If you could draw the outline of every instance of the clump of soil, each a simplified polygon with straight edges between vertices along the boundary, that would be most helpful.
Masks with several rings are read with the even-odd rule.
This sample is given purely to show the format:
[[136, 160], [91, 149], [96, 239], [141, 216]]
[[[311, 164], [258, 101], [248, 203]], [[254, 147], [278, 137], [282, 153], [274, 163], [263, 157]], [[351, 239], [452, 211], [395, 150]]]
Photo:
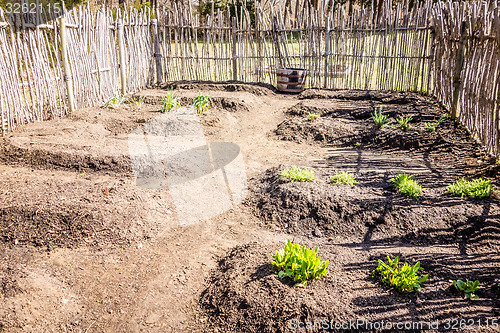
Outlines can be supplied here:
[[215, 91], [238, 92], [247, 92], [259, 96], [273, 95], [276, 91], [275, 87], [269, 84], [261, 83], [238, 83], [233, 81], [229, 82], [195, 81], [178, 81], [162, 84], [160, 88], [167, 90], [196, 90]]
[[35, 147], [28, 145], [19, 144], [14, 136], [12, 139], [8, 138], [0, 142], [0, 162], [7, 164], [13, 164], [31, 166], [39, 168], [50, 168], [73, 169], [79, 171], [91, 169], [91, 170], [108, 172], [112, 171], [121, 174], [127, 174], [131, 172], [130, 157], [124, 154], [109, 155], [105, 154], [95, 154], [74, 150], [70, 148], [63, 150], [53, 150]]
[[14, 207], [4, 208], [0, 209], [0, 235], [3, 242], [14, 244], [31, 244], [35, 246], [49, 247], [54, 246], [74, 247], [82, 243], [86, 243], [90, 245], [96, 244], [96, 237], [101, 243], [108, 242], [116, 242], [119, 237], [108, 228], [104, 224], [101, 217], [93, 211], [83, 210], [79, 207], [52, 207], [48, 211], [34, 207], [25, 206], [24, 208]]
[[357, 177], [359, 184], [352, 187], [327, 184], [328, 176], [317, 170], [320, 180], [316, 182], [291, 182], [286, 179], [281, 179], [278, 174], [284, 167], [268, 169], [263, 175], [252, 180], [251, 185], [252, 195], [247, 204], [254, 207], [257, 215], [275, 228], [297, 235], [321, 237], [347, 236], [349, 235], [382, 243], [392, 243], [404, 240], [413, 244], [426, 245], [439, 243], [454, 244], [458, 243], [464, 252], [468, 249], [475, 249], [485, 246], [489, 248], [500, 248], [500, 242], [494, 231], [499, 226], [497, 217], [500, 211], [497, 200], [464, 200], [446, 195], [444, 187], [435, 187], [435, 178], [428, 176], [420, 182], [425, 187], [423, 199], [417, 200], [405, 197], [395, 192], [391, 182], [379, 175], [372, 176], [364, 174]]
[[[321, 258], [330, 260], [329, 273], [321, 279], [312, 281], [304, 288], [294, 287], [292, 281], [287, 278], [281, 279], [277, 277], [275, 268], [270, 264], [271, 258], [269, 254], [282, 246], [251, 243], [233, 248], [226, 257], [222, 258], [207, 283], [207, 288], [202, 294], [200, 301], [210, 319], [213, 332], [296, 332], [299, 325], [312, 324], [308, 332], [334, 331], [339, 332], [380, 331], [389, 332], [402, 332], [396, 328], [378, 330], [365, 326], [351, 327], [348, 323], [361, 319], [372, 322], [426, 322], [440, 320], [438, 331], [448, 331], [442, 320], [463, 319], [474, 319], [476, 329], [478, 318], [484, 322], [498, 313], [498, 292], [495, 275], [500, 273], [500, 256], [491, 253], [485, 263], [484, 256], [462, 256], [447, 252], [447, 248], [437, 247], [424, 248], [414, 252], [415, 248], [393, 246], [390, 253], [375, 250], [361, 251], [342, 244], [336, 245], [325, 243], [305, 244], [310, 247], [318, 245]], [[377, 259], [384, 259], [387, 254], [393, 257], [397, 255], [412, 264], [419, 260], [424, 270], [420, 274], [430, 274], [419, 293], [399, 293], [384, 285], [371, 275], [377, 264]], [[462, 277], [464, 273], [481, 281], [480, 301], [466, 302], [450, 285], [449, 280]], [[430, 330], [427, 325], [422, 331]]]
[[276, 134], [282, 139], [301, 143], [304, 142], [320, 142], [334, 144], [350, 143], [357, 142], [359, 134], [365, 129], [358, 123], [345, 119], [339, 120], [341, 119], [321, 118], [313, 121], [309, 121], [299, 118], [291, 118], [293, 119], [288, 119], [279, 124], [276, 130]]

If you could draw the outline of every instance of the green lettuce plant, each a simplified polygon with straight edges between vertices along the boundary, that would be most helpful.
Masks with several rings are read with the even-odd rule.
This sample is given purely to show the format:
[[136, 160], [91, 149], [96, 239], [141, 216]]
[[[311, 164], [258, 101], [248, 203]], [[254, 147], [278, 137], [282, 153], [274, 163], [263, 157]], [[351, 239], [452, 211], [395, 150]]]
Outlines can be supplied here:
[[313, 250], [305, 246], [294, 244], [288, 239], [285, 247], [274, 254], [270, 254], [274, 260], [270, 263], [276, 267], [279, 278], [288, 277], [294, 280], [298, 284], [306, 286], [308, 281], [322, 277], [328, 272], [327, 268], [329, 264], [328, 260], [325, 261], [321, 260], [321, 256], [317, 255], [318, 247]]

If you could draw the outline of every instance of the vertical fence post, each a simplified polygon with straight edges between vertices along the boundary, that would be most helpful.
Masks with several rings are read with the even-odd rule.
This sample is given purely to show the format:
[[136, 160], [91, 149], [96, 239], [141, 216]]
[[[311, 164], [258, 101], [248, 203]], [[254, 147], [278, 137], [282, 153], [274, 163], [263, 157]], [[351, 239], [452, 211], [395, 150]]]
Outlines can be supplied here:
[[232, 57], [233, 77], [233, 81], [237, 81], [238, 76], [237, 69], [237, 49], [236, 40], [237, 36], [236, 23], [236, 17], [233, 17], [232, 20]]
[[464, 62], [465, 52], [465, 31], [466, 23], [464, 20], [462, 23], [460, 32], [461, 32], [455, 65], [453, 77], [453, 88], [454, 86], [453, 94], [453, 98], [451, 108], [451, 113], [450, 115], [452, 119], [457, 119], [458, 113], [458, 104], [460, 93], [462, 86], [462, 80], [461, 76]]
[[154, 48], [154, 54], [156, 66], [156, 83], [158, 84], [162, 83], [163, 79], [163, 74], [161, 61], [162, 55], [161, 55], [159, 39], [158, 34], [158, 20], [156, 19], [152, 19], [151, 22], [153, 32]]
[[126, 66], [127, 68], [126, 61], [125, 53], [124, 30], [124, 25], [122, 19], [118, 19], [117, 24], [118, 47], [119, 49], [120, 72], [121, 90], [121, 94], [124, 95], [127, 93], [127, 79]]
[[328, 59], [330, 55], [330, 18], [328, 17], [329, 18], [325, 20], [326, 25], [325, 42], [325, 48], [324, 75], [324, 86], [325, 90], [327, 88], [328, 68]]
[[66, 90], [69, 107], [71, 113], [75, 111], [75, 107], [73, 91], [73, 82], [71, 70], [69, 65], [69, 61], [67, 49], [66, 29], [65, 20], [65, 15], [60, 16], [60, 27], [59, 29], [61, 41], [61, 58], [63, 66], [64, 79], [66, 86]]

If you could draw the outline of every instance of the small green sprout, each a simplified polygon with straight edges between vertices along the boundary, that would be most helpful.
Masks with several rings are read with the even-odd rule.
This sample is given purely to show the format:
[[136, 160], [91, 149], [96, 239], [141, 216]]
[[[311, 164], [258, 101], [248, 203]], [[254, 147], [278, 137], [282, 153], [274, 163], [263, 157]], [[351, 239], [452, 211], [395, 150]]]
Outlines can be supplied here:
[[352, 187], [354, 185], [358, 183], [353, 175], [345, 171], [336, 171], [335, 174], [330, 177], [330, 183], [336, 185], [347, 185]]
[[390, 180], [394, 183], [394, 187], [398, 190], [398, 192], [406, 196], [408, 196], [417, 199], [421, 194], [422, 188], [417, 182], [413, 180], [413, 176], [404, 173], [400, 173], [395, 177]]
[[209, 109], [210, 103], [210, 96], [206, 95], [202, 95], [200, 92], [197, 97], [194, 99], [194, 103], [193, 104], [198, 114], [201, 114]]
[[278, 278], [287, 277], [291, 278], [299, 285], [306, 286], [309, 280], [318, 279], [323, 276], [328, 272], [327, 268], [329, 264], [328, 260], [324, 261], [317, 255], [318, 247], [313, 250], [305, 246], [294, 244], [288, 239], [284, 248], [271, 255], [274, 260], [270, 262], [278, 269]]
[[297, 166], [292, 166], [291, 168], [282, 170], [279, 175], [280, 175], [280, 178], [288, 178], [292, 181], [297, 182], [310, 182], [314, 180], [315, 179], [315, 175], [314, 171], [309, 169], [296, 167]]
[[409, 123], [413, 120], [413, 116], [407, 116], [409, 117], [402, 118], [398, 118], [397, 121], [400, 126], [400, 130], [401, 129], [405, 131], [407, 131], [411, 128], [410, 127]]
[[476, 299], [480, 298], [475, 294], [476, 291], [480, 289], [480, 283], [478, 280], [474, 281], [469, 281], [468, 278], [465, 282], [461, 280], [450, 280], [451, 284], [456, 287], [456, 289], [464, 293], [464, 297], [468, 299]]
[[444, 114], [435, 122], [429, 122], [425, 123], [425, 130], [428, 132], [435, 132], [438, 126], [445, 120], [449, 117], [448, 114]]
[[382, 112], [382, 107], [377, 107], [373, 113], [371, 113], [372, 118], [377, 128], [377, 129], [381, 129], [387, 125], [391, 123], [390, 122], [388, 119], [388, 115], [383, 115]]
[[172, 90], [168, 90], [166, 97], [164, 97], [161, 101], [162, 105], [161, 110], [161, 112], [166, 113], [164, 112], [169, 112], [181, 106], [179, 102], [178, 97], [175, 96]]
[[140, 96], [135, 102], [136, 105], [139, 109], [143, 107], [142, 106], [144, 101], [144, 96]]
[[399, 255], [393, 260], [387, 255], [388, 263], [383, 262], [382, 260], [378, 260], [378, 266], [373, 272], [372, 276], [379, 275], [383, 283], [395, 288], [400, 292], [406, 292], [421, 291], [421, 283], [425, 282], [428, 278], [428, 274], [422, 277], [418, 276], [418, 272], [424, 269], [420, 267], [420, 262], [418, 262], [413, 266], [409, 265], [406, 261], [402, 266], [399, 261]]
[[447, 187], [446, 192], [454, 196], [469, 197], [474, 199], [485, 198], [490, 198], [496, 190], [496, 186], [492, 184], [490, 180], [487, 180], [480, 178], [469, 181], [462, 177], [457, 181]]
[[313, 121], [319, 118], [320, 116], [320, 114], [318, 113], [308, 113], [307, 117], [308, 121], [312, 122]]
[[116, 93], [110, 98], [109, 98], [103, 106], [104, 108], [108, 108], [115, 109], [119, 107], [122, 104], [128, 101], [126, 98], [117, 93]]

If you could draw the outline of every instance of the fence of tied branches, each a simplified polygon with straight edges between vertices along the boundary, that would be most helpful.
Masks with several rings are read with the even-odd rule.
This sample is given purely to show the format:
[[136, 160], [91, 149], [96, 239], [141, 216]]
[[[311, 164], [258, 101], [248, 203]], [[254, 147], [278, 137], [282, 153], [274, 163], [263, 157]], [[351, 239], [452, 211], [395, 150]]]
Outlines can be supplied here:
[[31, 18], [28, 23], [25, 18], [0, 13], [0, 108], [2, 132], [11, 131], [16, 125], [62, 116], [73, 108], [102, 104], [113, 95], [131, 93], [161, 82], [181, 80], [198, 80], [276, 83], [276, 69], [284, 67], [304, 68], [308, 72], [307, 86], [334, 89], [363, 89], [412, 91], [432, 95], [487, 146], [489, 153], [499, 156], [500, 112], [500, 10], [497, 2], [423, 2], [410, 8], [407, 2], [397, 3], [387, 0], [378, 8], [356, 8], [324, 2], [318, 7], [297, 7], [293, 12], [284, 6], [263, 10], [257, 1], [253, 14], [241, 6], [232, 11], [214, 11], [206, 16], [197, 15], [188, 7], [174, 7], [153, 13], [149, 9], [112, 12], [106, 9], [92, 11], [87, 7], [79, 7], [67, 12], [62, 20], [54, 17]]

